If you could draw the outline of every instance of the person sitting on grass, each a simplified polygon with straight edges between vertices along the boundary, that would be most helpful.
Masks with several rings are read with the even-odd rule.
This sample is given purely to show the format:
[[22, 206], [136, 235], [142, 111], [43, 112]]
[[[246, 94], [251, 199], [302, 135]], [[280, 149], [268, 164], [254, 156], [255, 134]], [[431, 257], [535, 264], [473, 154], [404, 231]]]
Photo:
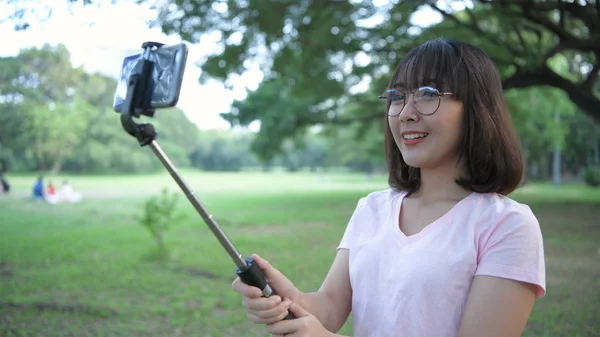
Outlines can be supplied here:
[[67, 180], [65, 180], [59, 191], [59, 193], [58, 197], [60, 202], [76, 203], [80, 201], [81, 201], [82, 197], [81, 193], [77, 192], [75, 192]]
[[45, 200], [44, 186], [43, 181], [43, 177], [39, 175], [33, 187], [32, 196], [33, 201], [34, 200]]
[[0, 180], [1, 186], [0, 186], [3, 193], [8, 194], [10, 191], [10, 185], [6, 179], [3, 173], [0, 173]]
[[52, 182], [50, 180], [47, 187], [47, 192], [45, 197], [46, 201], [50, 203], [55, 204], [58, 202], [58, 196], [56, 192], [56, 190]]
[[[312, 292], [303, 292], [274, 266], [257, 254], [252, 255], [276, 295], [264, 298], [260, 289], [245, 284], [237, 277], [231, 285], [240, 296], [249, 321], [265, 325], [266, 331], [277, 336], [312, 337], [334, 337], [352, 312], [353, 332], [356, 337], [521, 337], [536, 300], [546, 294], [544, 247], [540, 225], [531, 208], [508, 197], [523, 181], [524, 159], [507, 107], [499, 74], [488, 54], [470, 44], [450, 39], [441, 38], [426, 42], [409, 52], [396, 69], [382, 97], [385, 103], [384, 136], [390, 188], [370, 193], [359, 200], [341, 239], [331, 267], [319, 289]], [[296, 318], [283, 320], [289, 312]]]

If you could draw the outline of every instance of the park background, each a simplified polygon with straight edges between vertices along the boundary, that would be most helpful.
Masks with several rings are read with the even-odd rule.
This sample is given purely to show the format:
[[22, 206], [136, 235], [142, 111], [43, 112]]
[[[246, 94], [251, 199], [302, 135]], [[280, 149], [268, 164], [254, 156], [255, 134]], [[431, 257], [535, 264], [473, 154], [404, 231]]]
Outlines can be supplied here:
[[[479, 46], [493, 57], [503, 78], [506, 96], [528, 162], [526, 185], [510, 196], [531, 206], [542, 226], [546, 254], [548, 295], [538, 301], [523, 336], [600, 336], [600, 225], [600, 15], [597, 2], [517, 1], [295, 1], [80, 1], [58, 0], [45, 2], [9, 0], [0, 6], [0, 30], [4, 39], [0, 57], [0, 167], [11, 186], [10, 194], [0, 194], [0, 336], [266, 336], [262, 327], [247, 322], [238, 297], [231, 289], [235, 266], [150, 149], [141, 146], [121, 128], [119, 117], [111, 107], [121, 60], [149, 39], [172, 44], [183, 41], [191, 47], [179, 106], [159, 111], [151, 121], [159, 131], [159, 143], [201, 200], [244, 255], [257, 252], [269, 259], [304, 291], [317, 290], [332, 261], [336, 247], [359, 197], [387, 187], [383, 140], [384, 105], [376, 97], [383, 91], [396, 64], [409, 49], [422, 41], [441, 36], [459, 38]], [[65, 179], [84, 196], [80, 203], [52, 205], [29, 200], [37, 176], [58, 186]], [[351, 319], [340, 332], [352, 335]]]

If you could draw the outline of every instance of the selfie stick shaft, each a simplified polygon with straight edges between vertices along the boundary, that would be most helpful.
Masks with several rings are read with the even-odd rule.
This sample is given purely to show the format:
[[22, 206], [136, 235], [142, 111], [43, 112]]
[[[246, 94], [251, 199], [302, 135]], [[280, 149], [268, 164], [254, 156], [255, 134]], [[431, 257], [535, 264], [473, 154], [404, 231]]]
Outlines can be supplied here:
[[238, 267], [245, 267], [246, 263], [241, 254], [237, 250], [233, 244], [216, 222], [213, 217], [206, 209], [199, 199], [196, 197], [195, 192], [191, 190], [187, 184], [177, 171], [176, 167], [171, 162], [156, 140], [152, 140], [149, 144], [155, 154], [185, 194], [188, 199], [200, 215], [201, 215], [205, 222]]
[[[127, 95], [122, 105], [121, 112], [121, 124], [128, 133], [136, 138], [141, 146], [149, 145], [152, 150], [189, 200], [237, 266], [236, 273], [244, 283], [261, 289], [264, 297], [269, 297], [275, 294], [267, 282], [264, 274], [253, 259], [249, 257], [244, 259], [228, 237], [215, 220], [181, 176], [176, 168], [169, 159], [156, 140], [157, 134], [152, 124], [148, 123], [137, 123], [132, 119], [141, 115], [153, 116], [154, 112], [150, 105], [149, 84], [151, 80], [152, 62], [149, 58], [150, 52], [153, 47], [159, 47], [163, 44], [148, 42], [141, 46], [145, 49], [144, 57], [136, 66], [129, 78], [127, 91]], [[295, 317], [289, 313], [284, 319], [291, 319]]]
[[262, 272], [252, 258], [244, 259], [231, 241], [217, 223], [211, 214], [207, 211], [205, 207], [181, 176], [176, 168], [169, 159], [156, 140], [153, 140], [148, 143], [150, 147], [179, 186], [193, 206], [202, 217], [205, 222], [235, 263], [237, 267], [236, 272], [245, 283], [258, 287], [262, 290], [265, 297], [268, 297], [274, 294], [272, 290], [266, 281]]

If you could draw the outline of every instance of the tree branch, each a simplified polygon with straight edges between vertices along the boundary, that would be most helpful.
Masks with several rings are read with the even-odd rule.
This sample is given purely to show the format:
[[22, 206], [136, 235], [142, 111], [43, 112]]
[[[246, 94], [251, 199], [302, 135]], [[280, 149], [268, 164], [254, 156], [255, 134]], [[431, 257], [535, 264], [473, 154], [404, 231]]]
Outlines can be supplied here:
[[530, 52], [528, 48], [527, 49], [528, 44], [526, 43], [524, 38], [521, 32], [522, 31], [522, 27], [519, 25], [515, 23], [513, 26], [515, 32], [523, 48], [523, 52], [528, 56], [530, 55]]
[[480, 35], [483, 36], [495, 44], [502, 46], [508, 50], [516, 57], [521, 54], [511, 46], [506, 44], [495, 36], [487, 33], [481, 29], [476, 20], [473, 14], [470, 10], [467, 12], [471, 20], [470, 25], [460, 20], [455, 16], [445, 11], [440, 8], [434, 3], [427, 4], [433, 9], [440, 13], [443, 17], [450, 20], [454, 22], [458, 25], [466, 28], [471, 30]]
[[504, 90], [537, 86], [551, 86], [563, 90], [575, 104], [595, 120], [600, 125], [600, 98], [596, 97], [591, 89], [585, 89], [585, 82], [579, 83], [573, 83], [557, 74], [545, 65], [543, 65], [534, 69], [526, 71], [521, 71], [514, 74], [510, 77], [503, 80], [503, 86]]
[[598, 52], [596, 53], [595, 54], [595, 60], [594, 65], [591, 71], [588, 75], [587, 77], [582, 84], [582, 87], [587, 91], [593, 92], [593, 88], [595, 83], [599, 80], [600, 74], [600, 53]]
[[555, 23], [544, 17], [537, 16], [533, 11], [531, 6], [529, 4], [522, 7], [523, 11], [523, 16], [527, 19], [540, 25], [541, 25], [554, 33], [558, 37], [561, 42], [570, 41], [576, 40], [576, 38], [570, 34], [564, 29]]
[[592, 38], [584, 40], [577, 40], [563, 41], [558, 43], [555, 47], [551, 49], [545, 54], [544, 59], [546, 60], [556, 54], [569, 49], [576, 50], [584, 52], [589, 52], [600, 53], [600, 43]]
[[569, 2], [552, 0], [553, 1], [541, 1], [519, 0], [501, 0], [501, 4], [509, 4], [518, 5], [522, 7], [528, 7], [539, 12], [549, 12], [555, 10], [559, 10], [568, 12], [571, 15], [581, 20], [593, 31], [599, 27], [600, 27], [600, 16], [593, 10], [600, 11], [600, 2], [595, 1], [596, 9], [591, 1], [581, 5], [578, 1]]

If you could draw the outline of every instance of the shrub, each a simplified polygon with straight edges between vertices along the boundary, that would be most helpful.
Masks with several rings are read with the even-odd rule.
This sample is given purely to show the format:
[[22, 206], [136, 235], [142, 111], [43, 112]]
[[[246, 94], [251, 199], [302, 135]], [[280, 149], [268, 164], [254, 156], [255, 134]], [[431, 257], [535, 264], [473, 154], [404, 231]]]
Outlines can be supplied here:
[[583, 171], [583, 178], [586, 184], [593, 187], [597, 187], [600, 186], [600, 165], [596, 165], [594, 166], [590, 166], [586, 167]]
[[174, 193], [169, 193], [166, 188], [163, 188], [160, 194], [148, 198], [144, 204], [144, 208], [143, 215], [137, 217], [138, 223], [147, 229], [154, 239], [158, 247], [158, 254], [159, 258], [164, 258], [169, 254], [164, 239], [165, 233], [176, 224], [184, 219], [184, 215], [177, 212], [178, 194]]

